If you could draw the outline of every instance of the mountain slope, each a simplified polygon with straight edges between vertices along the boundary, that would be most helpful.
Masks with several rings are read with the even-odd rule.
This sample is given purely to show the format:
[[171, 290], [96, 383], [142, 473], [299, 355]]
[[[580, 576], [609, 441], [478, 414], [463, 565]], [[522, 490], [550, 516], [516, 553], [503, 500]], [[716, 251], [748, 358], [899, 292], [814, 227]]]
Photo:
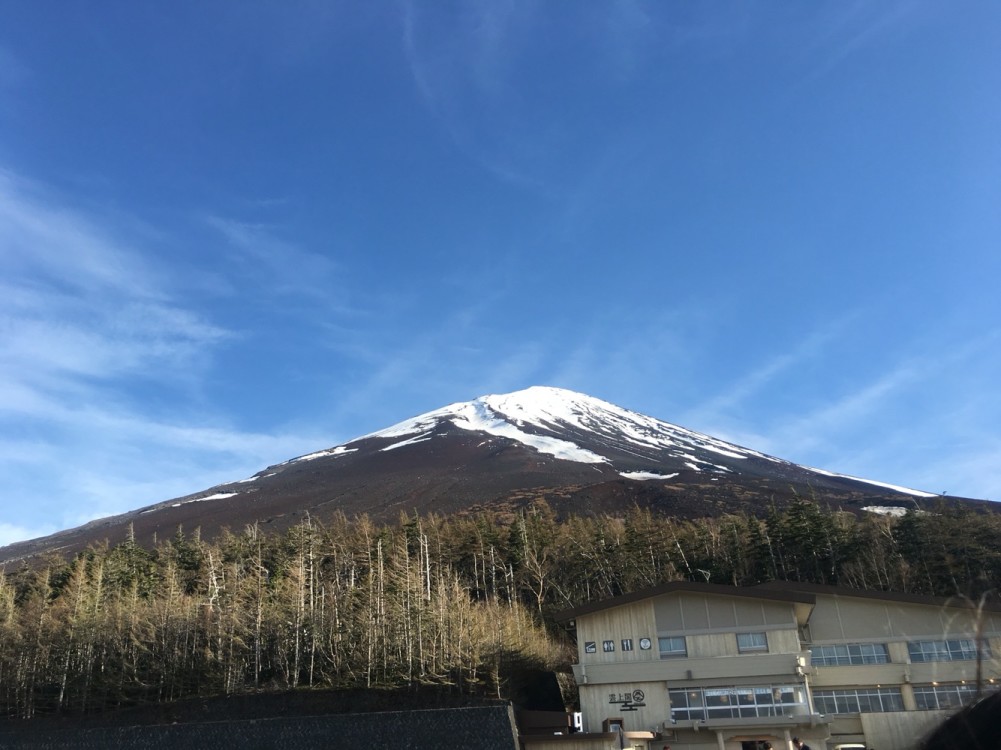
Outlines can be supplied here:
[[98, 540], [121, 541], [132, 525], [136, 540], [145, 545], [171, 536], [179, 526], [211, 536], [226, 526], [237, 531], [249, 523], [284, 529], [308, 516], [321, 522], [340, 512], [350, 517], [364, 513], [379, 521], [395, 521], [404, 513], [450, 513], [492, 509], [509, 512], [543, 499], [559, 513], [621, 513], [636, 505], [667, 514], [693, 518], [733, 511], [764, 512], [772, 500], [781, 504], [796, 495], [811, 496], [832, 505], [857, 510], [873, 506], [915, 507], [935, 495], [804, 467], [649, 417], [579, 393], [548, 387], [535, 388], [453, 404], [339, 445], [272, 466], [250, 478], [105, 519], [47, 537], [0, 548], [0, 563], [52, 551], [70, 553]]

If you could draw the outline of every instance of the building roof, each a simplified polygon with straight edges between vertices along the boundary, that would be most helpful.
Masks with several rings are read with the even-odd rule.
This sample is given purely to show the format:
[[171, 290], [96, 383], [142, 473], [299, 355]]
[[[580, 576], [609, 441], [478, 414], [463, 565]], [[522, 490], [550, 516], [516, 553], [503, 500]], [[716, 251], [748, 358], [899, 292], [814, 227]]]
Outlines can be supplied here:
[[563, 622], [569, 621], [581, 616], [659, 596], [680, 593], [692, 593], [786, 602], [813, 605], [816, 599], [814, 594], [802, 591], [773, 589], [759, 586], [751, 587], [739, 587], [717, 584], [682, 581], [674, 581], [608, 599], [590, 602], [557, 614], [555, 620]]
[[[976, 609], [981, 604], [965, 596], [939, 597], [899, 592], [860, 589], [811, 583], [787, 581], [770, 581], [750, 588], [754, 589], [793, 592], [878, 600], [938, 607], [951, 607], [961, 609]], [[982, 607], [983, 611], [1001, 612], [1001, 601], [995, 596], [984, 600]]]
[[[557, 613], [555, 620], [565, 623], [581, 616], [659, 596], [685, 592], [724, 596], [751, 598], [811, 605], [815, 604], [817, 594], [823, 595], [860, 598], [939, 607], [952, 607], [962, 609], [978, 608], [978, 603], [961, 596], [945, 598], [898, 592], [876, 591], [789, 581], [771, 581], [753, 586], [743, 587], [685, 581], [674, 581], [615, 597], [591, 602]], [[996, 597], [983, 603], [982, 610], [1001, 613], [1001, 602]]]

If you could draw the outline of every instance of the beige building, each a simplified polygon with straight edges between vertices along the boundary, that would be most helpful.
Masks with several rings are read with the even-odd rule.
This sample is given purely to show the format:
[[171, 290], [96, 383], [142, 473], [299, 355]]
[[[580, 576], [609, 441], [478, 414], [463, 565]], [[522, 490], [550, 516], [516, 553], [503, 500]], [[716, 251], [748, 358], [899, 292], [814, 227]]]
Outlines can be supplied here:
[[790, 749], [796, 735], [815, 750], [862, 748], [901, 750], [913, 748], [927, 730], [976, 694], [978, 680], [989, 691], [1001, 677], [997, 655], [1001, 655], [1001, 607], [991, 605], [978, 609], [965, 601], [777, 582], [746, 588], [677, 582], [572, 609], [560, 617], [577, 631], [578, 661], [573, 670], [579, 687], [583, 734], [526, 743], [526, 749], [628, 747], [659, 750], [760, 750], [768, 741], [778, 750]]

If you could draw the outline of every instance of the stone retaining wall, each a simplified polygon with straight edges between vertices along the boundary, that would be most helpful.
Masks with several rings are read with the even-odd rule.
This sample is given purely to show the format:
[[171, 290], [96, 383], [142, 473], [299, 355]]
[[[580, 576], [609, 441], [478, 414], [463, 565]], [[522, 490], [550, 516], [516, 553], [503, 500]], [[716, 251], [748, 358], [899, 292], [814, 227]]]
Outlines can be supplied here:
[[433, 750], [437, 748], [473, 748], [485, 750], [517, 750], [518, 745], [513, 713], [510, 706], [481, 707], [228, 721], [121, 727], [105, 727], [75, 730], [46, 728], [26, 722], [15, 730], [6, 727], [0, 731], [0, 748], [15, 750], [208, 750], [312, 750], [319, 748], [342, 749]]

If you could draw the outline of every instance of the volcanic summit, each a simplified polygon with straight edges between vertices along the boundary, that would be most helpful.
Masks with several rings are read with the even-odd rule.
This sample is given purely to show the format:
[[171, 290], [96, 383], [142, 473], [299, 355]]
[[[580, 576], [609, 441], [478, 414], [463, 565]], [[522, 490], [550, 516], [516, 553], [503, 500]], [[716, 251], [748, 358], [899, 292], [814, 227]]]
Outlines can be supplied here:
[[397, 521], [402, 514], [448, 514], [486, 510], [511, 512], [542, 501], [560, 515], [599, 513], [621, 514], [638, 505], [660, 514], [692, 518], [731, 512], [764, 513], [772, 502], [782, 504], [801, 495], [847, 510], [915, 508], [934, 494], [809, 468], [622, 408], [597, 398], [558, 388], [537, 386], [507, 394], [491, 395], [446, 406], [338, 445], [270, 466], [252, 477], [93, 522], [77, 528], [0, 549], [0, 563], [52, 551], [70, 552], [102, 539], [116, 544], [132, 531], [137, 542], [145, 545], [174, 534], [178, 527], [211, 536], [227, 527], [236, 531], [256, 522], [263, 528], [284, 529], [308, 517], [321, 523], [341, 513], [350, 518], [364, 514], [377, 521]]

